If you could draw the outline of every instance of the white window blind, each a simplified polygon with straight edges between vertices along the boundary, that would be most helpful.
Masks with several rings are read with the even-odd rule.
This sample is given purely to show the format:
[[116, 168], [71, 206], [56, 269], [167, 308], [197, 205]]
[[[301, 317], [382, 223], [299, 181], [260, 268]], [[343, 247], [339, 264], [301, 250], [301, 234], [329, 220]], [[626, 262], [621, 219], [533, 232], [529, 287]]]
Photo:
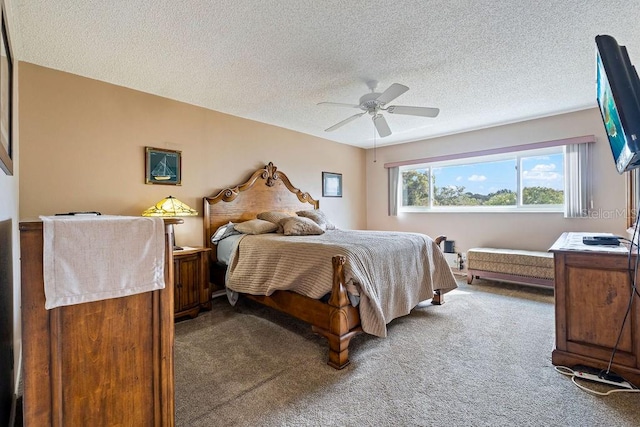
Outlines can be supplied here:
[[389, 187], [388, 190], [388, 216], [397, 216], [398, 212], [398, 199], [399, 177], [399, 167], [388, 167], [388, 183]]
[[590, 208], [592, 207], [590, 175], [590, 159], [589, 150], [590, 144], [586, 143], [579, 144], [570, 144], [565, 146], [565, 218], [575, 218], [588, 217]]

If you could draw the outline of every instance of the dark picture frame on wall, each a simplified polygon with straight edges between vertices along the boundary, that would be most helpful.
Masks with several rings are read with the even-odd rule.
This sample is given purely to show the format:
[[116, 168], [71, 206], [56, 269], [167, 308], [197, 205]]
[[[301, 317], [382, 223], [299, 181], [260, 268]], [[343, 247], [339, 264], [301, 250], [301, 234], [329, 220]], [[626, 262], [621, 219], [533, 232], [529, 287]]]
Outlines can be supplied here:
[[181, 185], [181, 151], [171, 150], [149, 147], [145, 147], [145, 184]]
[[8, 33], [4, 3], [2, 3], [1, 11], [0, 24], [1, 41], [0, 42], [0, 168], [8, 175], [13, 175], [13, 131], [12, 127], [13, 109], [13, 61]]
[[322, 197], [342, 197], [342, 174], [338, 173], [326, 172], [322, 172]]

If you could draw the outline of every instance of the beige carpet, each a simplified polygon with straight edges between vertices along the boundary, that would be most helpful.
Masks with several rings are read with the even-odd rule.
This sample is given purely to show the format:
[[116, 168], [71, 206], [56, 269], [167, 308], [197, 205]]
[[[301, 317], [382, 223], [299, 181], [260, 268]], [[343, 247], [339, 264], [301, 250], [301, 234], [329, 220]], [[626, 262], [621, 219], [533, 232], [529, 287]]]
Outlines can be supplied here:
[[600, 398], [579, 390], [565, 377], [554, 371], [550, 361], [554, 338], [554, 311], [552, 294], [549, 290], [477, 280], [470, 287], [460, 280], [460, 289], [446, 295], [446, 304], [415, 309], [410, 315], [393, 321], [386, 339], [361, 334], [352, 341], [349, 367], [339, 372], [326, 365], [327, 347], [325, 340], [311, 333], [309, 326], [269, 309], [247, 302], [234, 309], [223, 299], [215, 299], [212, 311], [176, 324], [176, 426], [621, 426], [640, 426], [640, 394], [617, 394]]

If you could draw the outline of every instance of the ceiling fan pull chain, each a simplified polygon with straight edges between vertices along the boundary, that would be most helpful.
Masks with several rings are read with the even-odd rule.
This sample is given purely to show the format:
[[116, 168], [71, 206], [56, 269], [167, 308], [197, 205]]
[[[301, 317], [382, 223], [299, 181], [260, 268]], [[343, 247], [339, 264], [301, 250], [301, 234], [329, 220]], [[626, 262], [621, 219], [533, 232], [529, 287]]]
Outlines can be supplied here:
[[373, 130], [374, 146], [374, 151], [373, 149], [374, 157], [374, 163], [378, 162], [377, 161], [376, 150], [376, 131], [375, 126]]

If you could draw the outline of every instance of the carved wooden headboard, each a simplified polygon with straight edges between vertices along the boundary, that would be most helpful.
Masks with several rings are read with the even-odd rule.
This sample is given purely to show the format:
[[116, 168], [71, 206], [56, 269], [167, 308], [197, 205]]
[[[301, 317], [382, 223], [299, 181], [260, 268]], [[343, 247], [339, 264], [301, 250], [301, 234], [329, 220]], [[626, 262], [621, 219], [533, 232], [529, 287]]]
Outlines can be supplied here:
[[256, 218], [258, 213], [266, 211], [272, 211], [295, 212], [301, 210], [319, 208], [319, 201], [312, 198], [309, 194], [294, 187], [286, 175], [278, 170], [270, 161], [265, 167], [257, 170], [243, 183], [220, 191], [216, 196], [204, 198], [204, 243], [212, 249], [211, 254], [212, 261], [217, 261], [216, 246], [211, 243], [211, 235], [216, 231], [218, 227], [229, 222], [241, 222]]

